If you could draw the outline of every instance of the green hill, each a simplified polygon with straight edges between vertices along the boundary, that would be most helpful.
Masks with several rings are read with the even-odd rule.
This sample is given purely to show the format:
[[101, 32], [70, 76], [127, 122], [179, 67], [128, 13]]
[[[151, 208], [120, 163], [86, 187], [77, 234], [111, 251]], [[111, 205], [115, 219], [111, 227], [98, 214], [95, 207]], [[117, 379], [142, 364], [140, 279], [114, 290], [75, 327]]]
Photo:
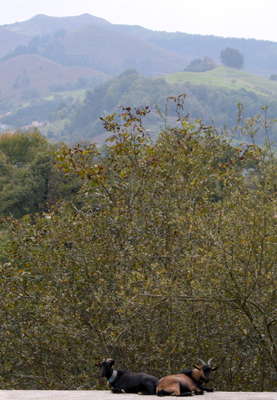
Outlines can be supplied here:
[[[13, 113], [0, 119], [2, 123], [17, 128], [23, 125], [30, 125], [34, 121], [42, 121], [47, 123], [46, 128], [41, 131], [53, 140], [73, 142], [96, 140], [100, 142], [104, 140], [104, 130], [99, 117], [109, 113], [118, 112], [121, 106], [129, 106], [138, 107], [147, 105], [153, 110], [147, 122], [147, 128], [152, 135], [162, 126], [176, 119], [176, 104], [167, 98], [186, 93], [183, 114], [203, 121], [221, 128], [226, 127], [231, 128], [236, 125], [238, 113], [237, 103], [243, 104], [246, 118], [260, 113], [263, 106], [268, 106], [268, 118], [276, 118], [277, 112], [277, 82], [243, 72], [228, 68], [219, 67], [211, 71], [203, 73], [182, 72], [157, 78], [144, 77], [133, 70], [129, 70], [115, 78], [109, 80], [90, 91], [80, 90], [63, 92], [58, 90], [54, 96], [50, 93], [44, 100], [29, 104]], [[276, 129], [267, 132], [274, 141], [276, 137]], [[257, 139], [262, 142], [265, 132], [258, 132]]]
[[[130, 70], [119, 76], [106, 82], [87, 94], [83, 102], [75, 105], [74, 110], [63, 112], [67, 117], [67, 123], [61, 135], [63, 139], [67, 137], [69, 141], [74, 142], [85, 140], [98, 140], [104, 132], [100, 119], [103, 114], [118, 112], [121, 106], [129, 106], [138, 107], [146, 105], [152, 109], [151, 117], [147, 122], [147, 128], [151, 134], [155, 135], [157, 128], [174, 120], [176, 116], [176, 103], [169, 98], [182, 94], [186, 94], [183, 111], [184, 115], [203, 120], [205, 123], [214, 125], [220, 128], [226, 127], [231, 128], [236, 125], [238, 114], [237, 103], [243, 104], [246, 118], [260, 113], [263, 106], [268, 106], [268, 118], [275, 118], [277, 111], [277, 83], [242, 72], [227, 68], [221, 67], [206, 73], [191, 73], [187, 72], [165, 75], [161, 78], [146, 78]], [[257, 132], [257, 140], [263, 140], [265, 132]], [[272, 138], [276, 137], [276, 131], [271, 129], [268, 133]]]
[[263, 77], [251, 74], [246, 72], [231, 68], [221, 66], [206, 72], [179, 72], [172, 74], [166, 75], [163, 77], [169, 84], [182, 84], [189, 83], [195, 85], [202, 85], [215, 88], [219, 88], [237, 91], [243, 89], [260, 96], [273, 97], [277, 96], [277, 81], [272, 81]]

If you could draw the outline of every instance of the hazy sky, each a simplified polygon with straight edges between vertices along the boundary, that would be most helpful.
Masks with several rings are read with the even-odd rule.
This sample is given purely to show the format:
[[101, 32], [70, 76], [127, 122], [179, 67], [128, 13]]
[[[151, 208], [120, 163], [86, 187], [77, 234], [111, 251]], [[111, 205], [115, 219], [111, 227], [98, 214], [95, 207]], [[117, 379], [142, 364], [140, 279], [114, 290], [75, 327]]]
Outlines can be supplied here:
[[106, 19], [112, 23], [131, 24], [137, 24], [154, 30], [179, 31], [188, 33], [211, 34], [220, 36], [254, 38], [277, 41], [276, 21], [277, 17], [277, 0], [135, 0], [17, 0], [1, 0], [0, 25], [11, 23], [28, 19], [37, 14], [45, 14], [53, 16], [66, 16], [87, 13]]

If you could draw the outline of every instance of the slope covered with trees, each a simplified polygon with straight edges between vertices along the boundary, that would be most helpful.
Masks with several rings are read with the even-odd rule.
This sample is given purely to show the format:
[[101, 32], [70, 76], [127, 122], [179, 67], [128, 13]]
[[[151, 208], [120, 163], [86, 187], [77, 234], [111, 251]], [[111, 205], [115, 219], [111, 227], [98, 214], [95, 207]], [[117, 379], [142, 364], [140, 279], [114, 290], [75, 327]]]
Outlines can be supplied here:
[[[168, 98], [181, 94], [186, 94], [183, 112], [194, 118], [199, 118], [208, 124], [212, 124], [222, 129], [225, 127], [232, 128], [236, 127], [238, 115], [237, 103], [243, 104], [245, 111], [245, 116], [249, 117], [261, 112], [261, 107], [268, 106], [268, 116], [273, 118], [277, 111], [277, 83], [271, 82], [263, 78], [257, 79], [252, 75], [229, 68], [220, 67], [204, 73], [183, 72], [166, 75], [158, 79], [141, 77], [135, 70], [130, 70], [107, 82], [92, 91], [88, 92], [83, 103], [76, 105], [74, 111], [66, 114], [71, 116], [67, 121], [62, 135], [72, 142], [77, 142], [83, 140], [96, 140], [102, 143], [105, 138], [104, 131], [99, 116], [119, 111], [120, 107], [128, 105], [139, 106], [146, 104], [155, 112], [147, 119], [146, 125], [153, 137], [161, 127], [174, 123], [175, 109], [168, 104]], [[276, 132], [274, 126], [266, 131], [261, 129], [257, 132], [256, 139], [260, 143], [267, 134], [273, 138]]]
[[[107, 136], [100, 121], [100, 117], [108, 113], [118, 112], [121, 106], [131, 105], [138, 106], [146, 104], [154, 111], [145, 123], [154, 137], [160, 128], [175, 122], [175, 110], [167, 103], [170, 97], [186, 94], [183, 113], [193, 118], [199, 118], [208, 124], [212, 124], [220, 129], [236, 127], [238, 115], [237, 105], [242, 103], [246, 117], [251, 117], [258, 113], [263, 114], [262, 108], [266, 109], [267, 116], [274, 119], [277, 111], [277, 82], [230, 68], [218, 67], [209, 71], [203, 72], [181, 72], [165, 75], [159, 78], [143, 77], [134, 70], [129, 70], [93, 89], [95, 82], [95, 77], [81, 80], [71, 84], [71, 90], [59, 91], [66, 88], [61, 83], [57, 85], [55, 94], [26, 104], [12, 112], [2, 115], [0, 122], [9, 126], [13, 129], [30, 126], [34, 120], [40, 123], [42, 132], [50, 139], [57, 142], [62, 141], [74, 143], [82, 141], [96, 141], [102, 144]], [[274, 124], [269, 127], [257, 131], [255, 141], [262, 142], [267, 135], [274, 140], [276, 129]], [[90, 85], [91, 90], [83, 89], [85, 85]], [[9, 109], [5, 102], [5, 111]]]

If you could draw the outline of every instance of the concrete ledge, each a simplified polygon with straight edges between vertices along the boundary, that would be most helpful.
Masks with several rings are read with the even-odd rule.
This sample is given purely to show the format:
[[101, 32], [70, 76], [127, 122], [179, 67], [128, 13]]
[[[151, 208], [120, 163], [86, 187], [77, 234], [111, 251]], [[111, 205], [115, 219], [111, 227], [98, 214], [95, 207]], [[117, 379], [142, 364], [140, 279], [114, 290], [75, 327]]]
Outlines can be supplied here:
[[[0, 390], [0, 400], [140, 400], [144, 399], [151, 400], [163, 399], [156, 396], [145, 396], [134, 394], [114, 394], [109, 391], [99, 391], [95, 390], [79, 391], [63, 391], [19, 390]], [[196, 397], [197, 399], [210, 400], [277, 400], [277, 392], [216, 392], [212, 393], [205, 393], [203, 397]], [[168, 399], [171, 397], [165, 397], [164, 400]], [[189, 399], [191, 397], [185, 397]], [[173, 397], [170, 398], [173, 400]]]

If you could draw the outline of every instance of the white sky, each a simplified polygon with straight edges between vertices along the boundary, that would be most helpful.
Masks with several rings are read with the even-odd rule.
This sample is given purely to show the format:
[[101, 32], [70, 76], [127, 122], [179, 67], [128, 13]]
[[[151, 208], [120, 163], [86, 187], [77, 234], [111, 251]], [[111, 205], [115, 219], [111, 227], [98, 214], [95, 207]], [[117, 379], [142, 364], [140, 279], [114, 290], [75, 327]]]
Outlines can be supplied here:
[[106, 19], [112, 23], [140, 25], [154, 30], [177, 31], [189, 33], [209, 34], [228, 37], [237, 37], [252, 38], [277, 41], [277, 0], [0, 0], [2, 4], [0, 10], [0, 25], [26, 20], [37, 14], [44, 14], [52, 16], [62, 16], [79, 15], [83, 13], [88, 13]]

